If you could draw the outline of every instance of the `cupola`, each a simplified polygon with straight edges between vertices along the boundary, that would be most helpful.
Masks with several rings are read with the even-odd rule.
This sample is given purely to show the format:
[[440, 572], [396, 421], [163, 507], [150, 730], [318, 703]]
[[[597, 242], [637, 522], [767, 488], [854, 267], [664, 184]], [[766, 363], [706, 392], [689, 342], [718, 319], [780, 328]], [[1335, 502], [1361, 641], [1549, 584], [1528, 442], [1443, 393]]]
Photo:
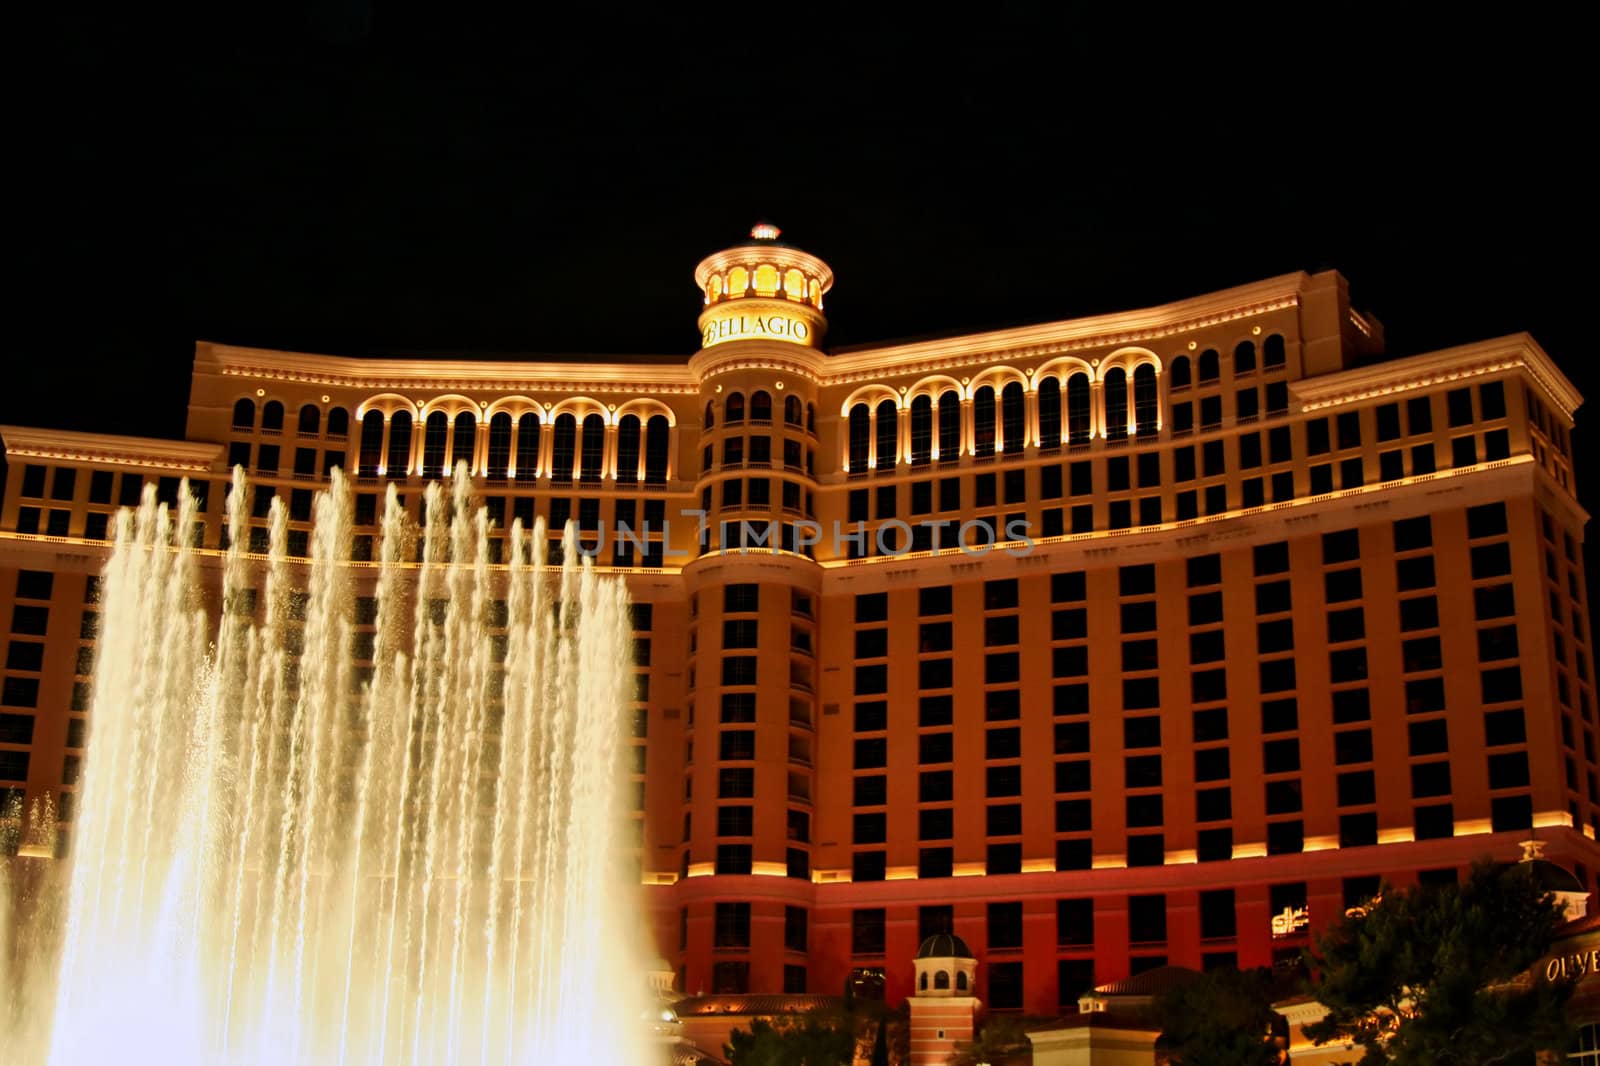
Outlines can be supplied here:
[[831, 268], [819, 258], [781, 241], [781, 229], [765, 220], [751, 228], [749, 240], [706, 257], [695, 269], [695, 283], [701, 291], [704, 308], [699, 320], [703, 348], [738, 341], [773, 341], [818, 347], [826, 328], [822, 300], [834, 282]]

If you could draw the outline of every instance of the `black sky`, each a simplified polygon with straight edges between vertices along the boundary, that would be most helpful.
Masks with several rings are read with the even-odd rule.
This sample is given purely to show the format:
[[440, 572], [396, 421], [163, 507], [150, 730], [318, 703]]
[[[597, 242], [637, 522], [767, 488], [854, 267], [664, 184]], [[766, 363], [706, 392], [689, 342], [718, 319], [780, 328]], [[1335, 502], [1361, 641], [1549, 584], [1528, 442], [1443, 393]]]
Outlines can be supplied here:
[[842, 345], [1135, 308], [1299, 269], [1339, 268], [1401, 354], [1528, 329], [1587, 393], [1596, 392], [1587, 343], [1595, 223], [1586, 32], [1521, 13], [1404, 25], [1379, 12], [1279, 5], [1226, 23], [1210, 8], [1185, 16], [1146, 6], [1116, 20], [1067, 6], [970, 5], [958, 19], [932, 20], [926, 6], [861, 4], [834, 18], [814, 6], [690, 5], [599, 7], [588, 17], [540, 4], [529, 18], [404, 12], [345, 3], [259, 6], [259, 15], [166, 14], [140, 4], [118, 18], [75, 9], [46, 12], [17, 34], [8, 238], [13, 280], [0, 422], [180, 436], [194, 339], [343, 353], [688, 353], [695, 349], [693, 263], [767, 216], [835, 268], [831, 343]]

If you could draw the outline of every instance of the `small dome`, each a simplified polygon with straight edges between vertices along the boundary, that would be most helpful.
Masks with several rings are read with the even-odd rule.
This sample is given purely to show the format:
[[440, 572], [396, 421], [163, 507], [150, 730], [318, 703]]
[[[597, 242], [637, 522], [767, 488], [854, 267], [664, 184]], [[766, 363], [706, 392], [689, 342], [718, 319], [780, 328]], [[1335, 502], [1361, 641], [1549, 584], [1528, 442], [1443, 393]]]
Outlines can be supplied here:
[[953, 958], [970, 959], [974, 957], [968, 946], [960, 937], [953, 934], [941, 933], [930, 936], [922, 942], [916, 955], [917, 959], [936, 958]]
[[1585, 893], [1585, 888], [1573, 873], [1550, 861], [1539, 859], [1525, 862], [1531, 868], [1531, 875], [1536, 885], [1548, 892], [1557, 893]]
[[1586, 894], [1586, 888], [1574, 874], [1553, 862], [1544, 859], [1545, 842], [1535, 839], [1521, 841], [1523, 855], [1518, 865], [1526, 865], [1535, 884], [1546, 892]]

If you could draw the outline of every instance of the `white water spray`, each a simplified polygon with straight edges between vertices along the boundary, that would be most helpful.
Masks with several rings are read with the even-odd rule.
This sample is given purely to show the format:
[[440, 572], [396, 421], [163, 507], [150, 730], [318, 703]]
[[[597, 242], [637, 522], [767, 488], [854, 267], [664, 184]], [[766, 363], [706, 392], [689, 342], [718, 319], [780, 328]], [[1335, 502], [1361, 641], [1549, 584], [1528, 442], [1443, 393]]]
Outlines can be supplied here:
[[[629, 951], [634, 928], [612, 846], [619, 819], [619, 745], [632, 684], [624, 587], [597, 576], [570, 543], [559, 572], [544, 567], [545, 529], [511, 529], [509, 566], [490, 565], [486, 524], [461, 470], [450, 488], [429, 486], [419, 565], [415, 532], [389, 489], [377, 565], [350, 568], [351, 493], [340, 473], [317, 499], [309, 562], [290, 561], [282, 500], [272, 501], [268, 559], [245, 555], [248, 493], [237, 473], [227, 516], [234, 538], [217, 575], [185, 543], [195, 515], [186, 491], [174, 515], [148, 492], [138, 512], [119, 515], [116, 545], [105, 572], [90, 742], [77, 811], [59, 960], [20, 960], [55, 970], [53, 1016], [0, 1054], [54, 1066], [149, 1062], [241, 1066], [549, 1063], [643, 1064], [642, 988]], [[369, 677], [353, 666], [360, 624], [374, 625]], [[203, 588], [221, 576], [221, 619], [207, 618]], [[371, 615], [356, 619], [357, 593], [373, 594]]]

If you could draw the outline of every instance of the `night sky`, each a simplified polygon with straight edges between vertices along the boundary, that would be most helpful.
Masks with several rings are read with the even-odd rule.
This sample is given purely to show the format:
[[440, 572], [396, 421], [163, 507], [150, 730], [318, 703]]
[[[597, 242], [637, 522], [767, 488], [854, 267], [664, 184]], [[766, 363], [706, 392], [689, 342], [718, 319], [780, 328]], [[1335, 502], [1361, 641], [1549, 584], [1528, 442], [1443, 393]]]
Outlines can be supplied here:
[[[180, 437], [195, 339], [332, 353], [502, 354], [691, 353], [696, 346], [693, 264], [767, 217], [835, 268], [830, 344], [841, 346], [1138, 308], [1299, 269], [1341, 269], [1358, 305], [1384, 321], [1392, 354], [1410, 353], [1528, 329], [1587, 394], [1600, 397], [1588, 327], [1595, 227], [1586, 33], [1558, 21], [1405, 25], [1323, 4], [1296, 26], [1281, 4], [1237, 25], [1141, 8], [1129, 22], [991, 2], [937, 25], [916, 5], [866, 5], [838, 19], [812, 15], [818, 6], [710, 5], [598, 6], [592, 19], [540, 10], [533, 20], [410, 14], [346, 3], [261, 5], [254, 22], [130, 4], [122, 22], [82, 10], [49, 10], [16, 27], [6, 240], [12, 272], [0, 422]], [[1578, 464], [1592, 510], [1600, 481]]]

